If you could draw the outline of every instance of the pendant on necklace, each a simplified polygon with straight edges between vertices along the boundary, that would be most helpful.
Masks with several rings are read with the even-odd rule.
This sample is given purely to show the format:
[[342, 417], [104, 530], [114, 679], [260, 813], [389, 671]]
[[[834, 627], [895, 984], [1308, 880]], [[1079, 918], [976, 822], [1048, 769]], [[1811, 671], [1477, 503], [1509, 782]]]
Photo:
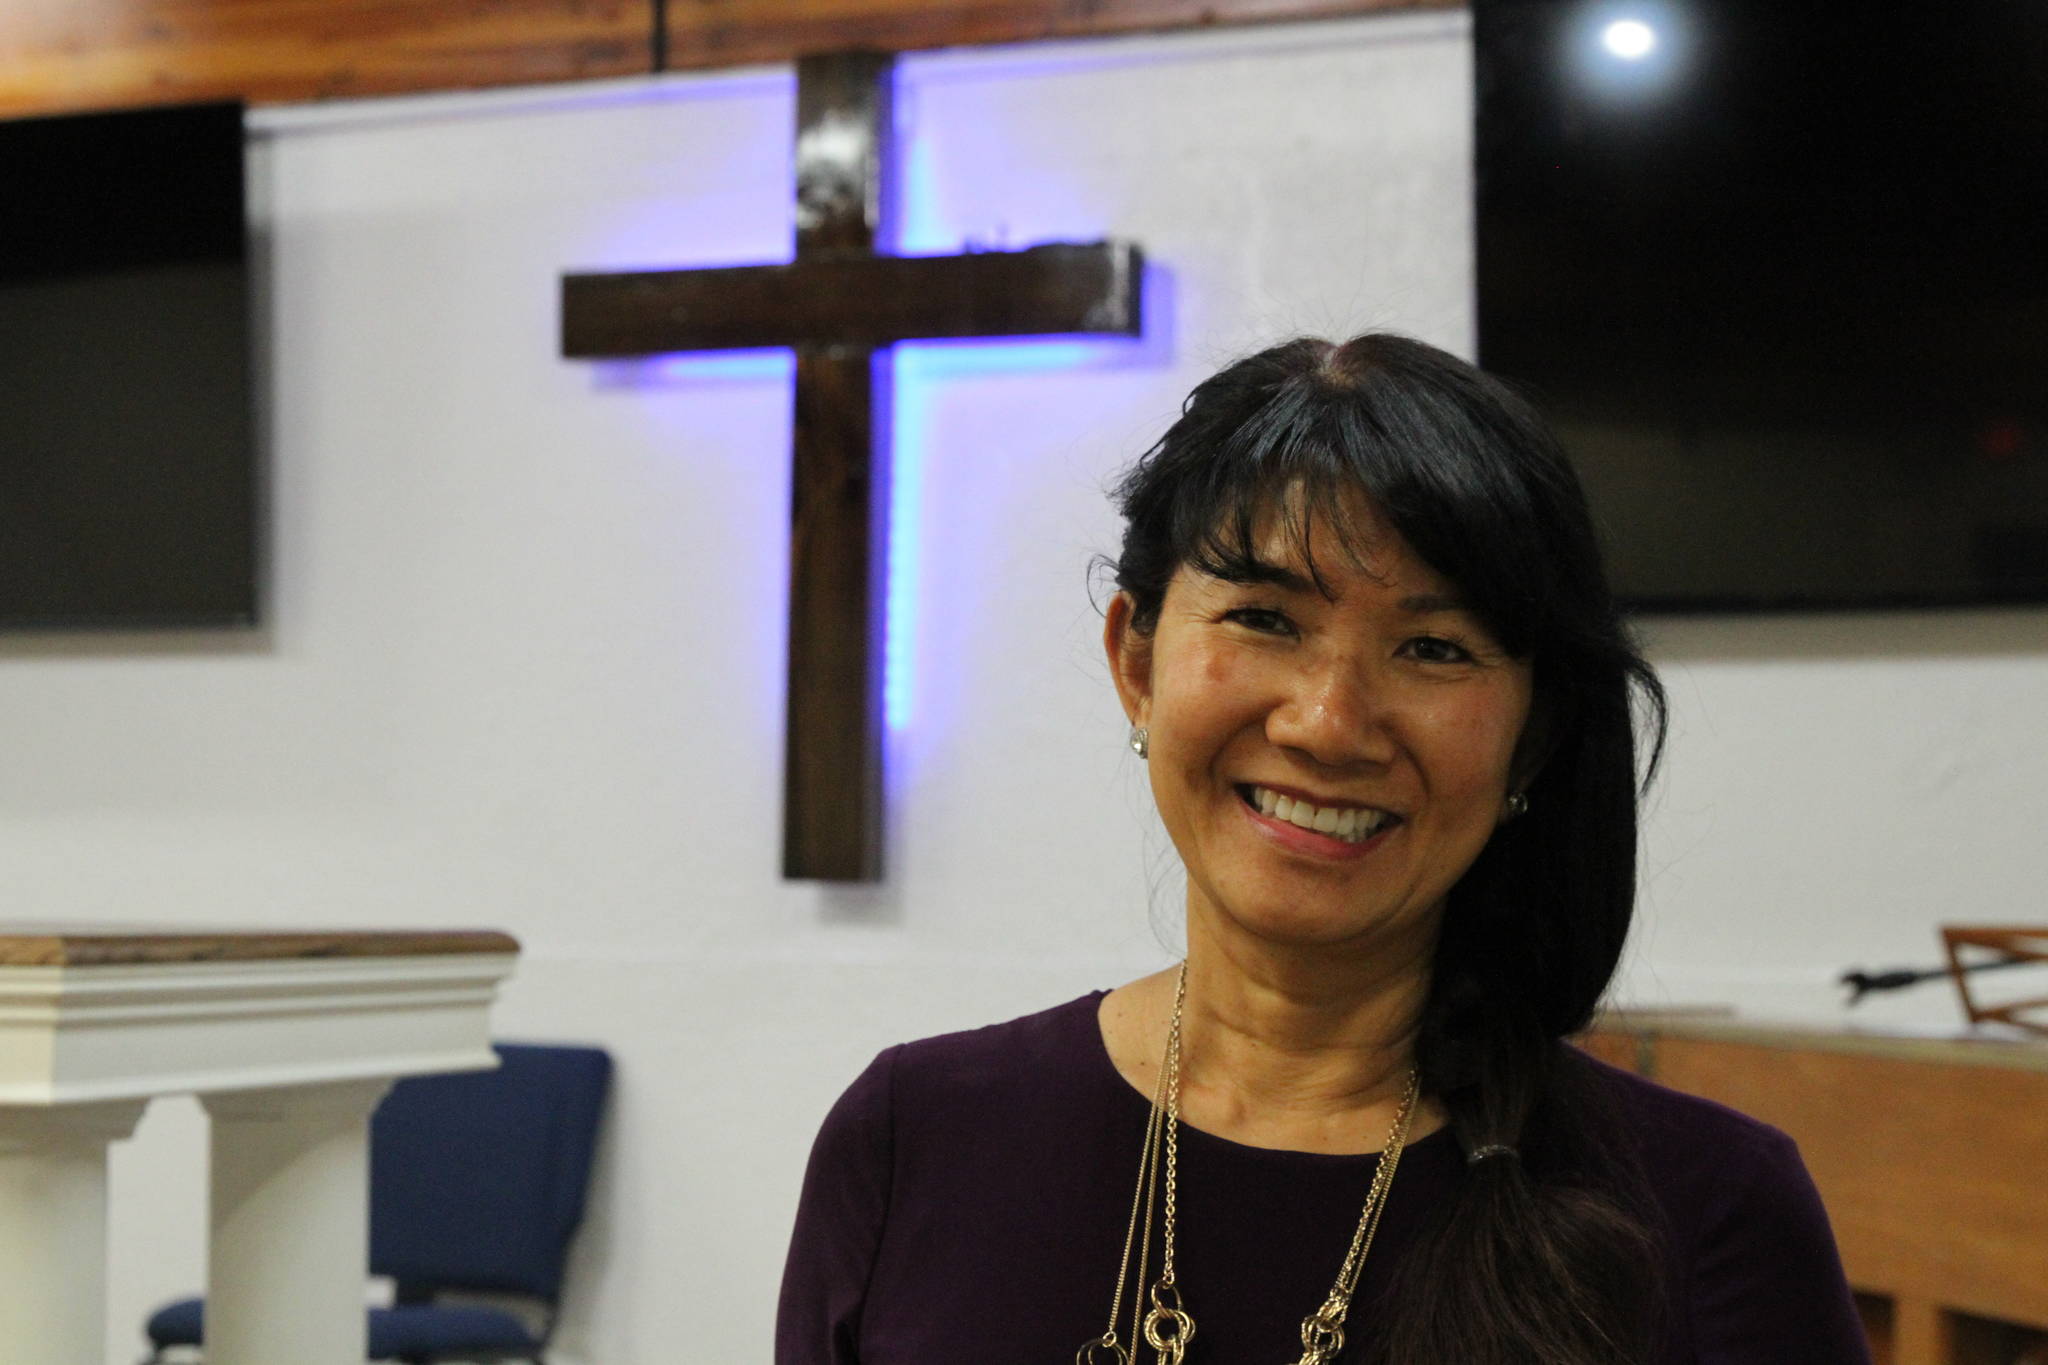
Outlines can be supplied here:
[[[1076, 1365], [1130, 1365], [1130, 1354], [1121, 1344], [1113, 1331], [1085, 1344], [1076, 1355]], [[1106, 1352], [1109, 1360], [1105, 1360], [1097, 1352]]]
[[1144, 1319], [1143, 1336], [1158, 1354], [1160, 1365], [1179, 1365], [1196, 1330], [1194, 1320], [1184, 1309], [1176, 1284], [1162, 1280], [1152, 1287], [1150, 1296], [1153, 1306]]
[[1301, 1332], [1303, 1352], [1296, 1365], [1325, 1365], [1342, 1352], [1344, 1341], [1342, 1325], [1348, 1307], [1348, 1303], [1333, 1297], [1303, 1321]]

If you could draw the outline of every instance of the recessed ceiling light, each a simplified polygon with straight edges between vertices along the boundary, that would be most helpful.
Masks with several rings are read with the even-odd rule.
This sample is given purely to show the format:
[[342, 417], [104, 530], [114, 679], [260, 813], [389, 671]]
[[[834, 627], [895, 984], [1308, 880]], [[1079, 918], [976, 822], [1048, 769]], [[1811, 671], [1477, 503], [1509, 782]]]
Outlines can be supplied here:
[[1610, 53], [1626, 60], [1636, 60], [1648, 55], [1656, 46], [1656, 35], [1648, 25], [1638, 20], [1625, 19], [1610, 22], [1602, 32], [1602, 42]]

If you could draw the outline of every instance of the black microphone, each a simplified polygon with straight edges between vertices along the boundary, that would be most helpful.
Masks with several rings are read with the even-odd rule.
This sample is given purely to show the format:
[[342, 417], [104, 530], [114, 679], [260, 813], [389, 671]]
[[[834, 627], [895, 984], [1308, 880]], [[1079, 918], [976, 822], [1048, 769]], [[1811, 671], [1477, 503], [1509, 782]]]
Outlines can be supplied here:
[[[1849, 1005], [1855, 1005], [1865, 994], [1904, 988], [1926, 980], [1950, 977], [1950, 969], [1944, 966], [1933, 968], [1897, 968], [1875, 973], [1858, 969], [1847, 972], [1839, 978], [1839, 983], [1850, 988]], [[2000, 959], [1965, 965], [1961, 969], [1965, 974], [2012, 966], [2040, 965], [2024, 959]]]

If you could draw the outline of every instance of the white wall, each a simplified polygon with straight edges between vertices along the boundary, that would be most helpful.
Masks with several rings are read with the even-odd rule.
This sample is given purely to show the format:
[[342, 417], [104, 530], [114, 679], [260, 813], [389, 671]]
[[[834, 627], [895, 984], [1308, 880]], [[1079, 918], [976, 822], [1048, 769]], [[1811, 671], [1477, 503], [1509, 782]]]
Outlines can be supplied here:
[[[618, 1102], [578, 1267], [564, 1358], [614, 1365], [765, 1360], [781, 1250], [807, 1145], [825, 1105], [887, 1042], [1011, 1016], [1162, 963], [1147, 906], [1169, 921], [1178, 897], [1099, 657], [1083, 569], [1116, 535], [1101, 486], [1164, 427], [1186, 388], [1229, 356], [1279, 335], [1390, 326], [1469, 351], [1469, 58], [1462, 15], [1435, 15], [906, 59], [907, 246], [1130, 236], [1164, 267], [1149, 342], [904, 355], [898, 385], [906, 550], [916, 552], [909, 726], [895, 736], [889, 883], [867, 891], [777, 881], [788, 398], [779, 361], [589, 366], [555, 356], [556, 280], [562, 270], [766, 260], [788, 252], [790, 77], [772, 70], [541, 92], [381, 102], [262, 116], [253, 154], [266, 287], [275, 587], [262, 634], [0, 640], [0, 851], [9, 915], [269, 924], [506, 926], [528, 949], [499, 1014], [505, 1035], [599, 1040], [620, 1058]], [[1679, 720], [1646, 860], [1647, 923], [1626, 993], [1838, 1018], [1829, 976], [1843, 964], [1926, 958], [1939, 919], [2039, 919], [2048, 860], [2032, 826], [2048, 771], [2048, 612], [1655, 624]], [[197, 1110], [161, 1105], [118, 1159], [115, 1360], [130, 1360], [144, 1308], [200, 1280]], [[1889, 1007], [1895, 1016], [1946, 1019], [1939, 995]]]

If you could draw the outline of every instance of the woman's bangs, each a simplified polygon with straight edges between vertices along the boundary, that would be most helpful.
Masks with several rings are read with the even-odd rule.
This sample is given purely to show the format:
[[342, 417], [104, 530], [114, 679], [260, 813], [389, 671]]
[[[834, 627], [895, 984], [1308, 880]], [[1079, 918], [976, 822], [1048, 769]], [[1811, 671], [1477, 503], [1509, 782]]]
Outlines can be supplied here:
[[1375, 546], [1364, 522], [1354, 511], [1358, 496], [1377, 507], [1381, 501], [1356, 458], [1347, 458], [1318, 412], [1304, 403], [1292, 414], [1294, 421], [1270, 421], [1277, 403], [1232, 436], [1213, 463], [1216, 479], [1184, 508], [1180, 559], [1203, 573], [1235, 583], [1268, 580], [1274, 567], [1299, 569], [1326, 595], [1330, 588], [1311, 547], [1318, 535], [1339, 545], [1350, 568], [1371, 575]]

